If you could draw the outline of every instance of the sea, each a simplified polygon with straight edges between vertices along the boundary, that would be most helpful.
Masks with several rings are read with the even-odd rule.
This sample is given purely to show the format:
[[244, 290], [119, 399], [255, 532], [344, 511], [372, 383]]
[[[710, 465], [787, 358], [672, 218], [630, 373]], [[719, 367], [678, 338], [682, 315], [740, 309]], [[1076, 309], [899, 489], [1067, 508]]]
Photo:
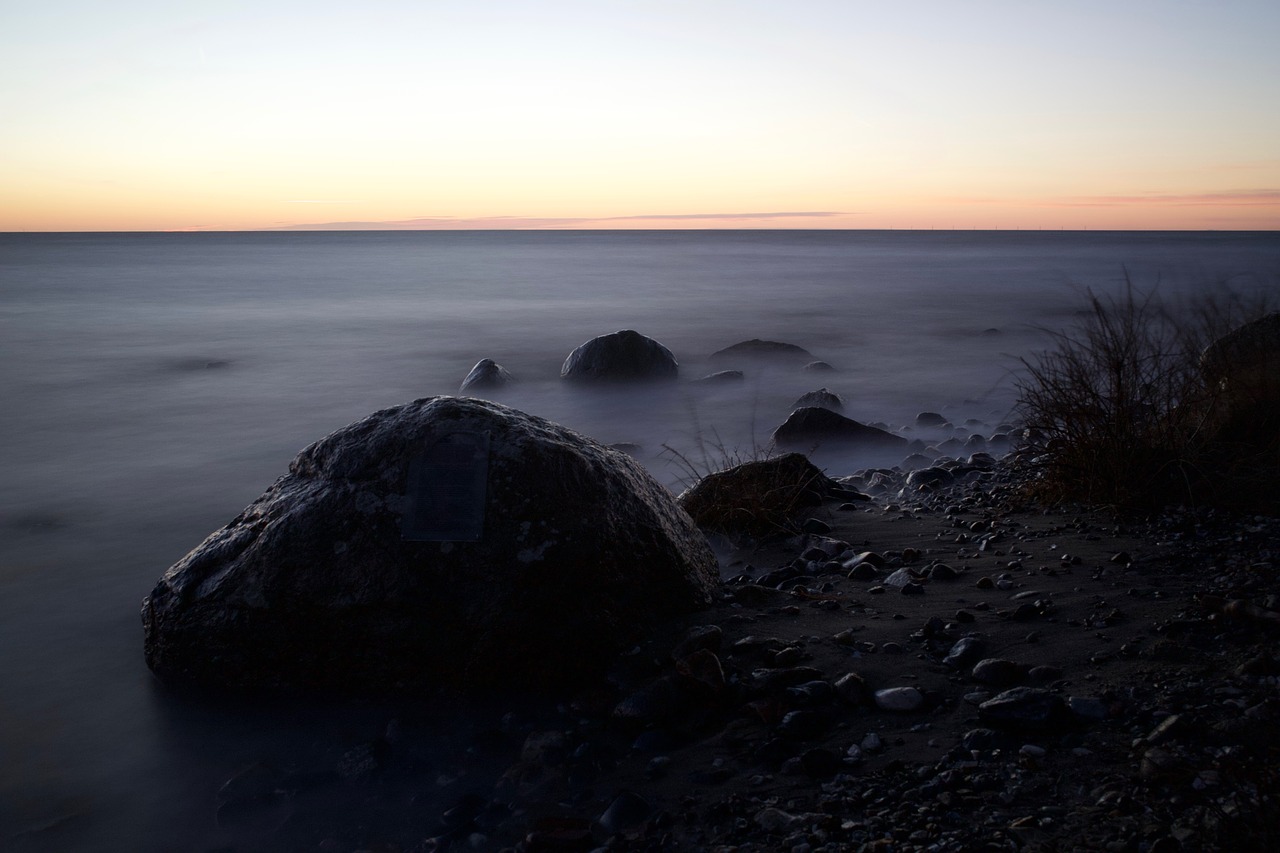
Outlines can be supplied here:
[[[20, 851], [185, 851], [270, 849], [287, 812], [241, 822], [218, 819], [219, 788], [246, 767], [349, 748], [382, 731], [394, 707], [236, 702], [173, 695], [153, 679], [143, 660], [140, 603], [164, 571], [263, 492], [306, 445], [373, 411], [426, 396], [453, 393], [478, 359], [493, 358], [518, 380], [491, 399], [557, 421], [604, 443], [622, 444], [674, 493], [702, 473], [770, 451], [771, 435], [801, 394], [824, 387], [842, 397], [845, 415], [928, 442], [947, 437], [914, 426], [920, 411], [941, 412], [960, 436], [989, 435], [1014, 422], [1022, 366], [1080, 320], [1090, 294], [1110, 298], [1130, 288], [1174, 302], [1219, 293], [1280, 294], [1280, 232], [1162, 232], [750, 231], [361, 232], [0, 234], [0, 788], [0, 849]], [[631, 328], [662, 342], [680, 361], [680, 381], [657, 388], [582, 388], [558, 378], [566, 354], [592, 337]], [[788, 363], [726, 363], [711, 354], [749, 338], [800, 345], [830, 370]], [[829, 456], [819, 460], [833, 477], [897, 459]], [[692, 380], [729, 367], [744, 370], [740, 382], [700, 383]]]

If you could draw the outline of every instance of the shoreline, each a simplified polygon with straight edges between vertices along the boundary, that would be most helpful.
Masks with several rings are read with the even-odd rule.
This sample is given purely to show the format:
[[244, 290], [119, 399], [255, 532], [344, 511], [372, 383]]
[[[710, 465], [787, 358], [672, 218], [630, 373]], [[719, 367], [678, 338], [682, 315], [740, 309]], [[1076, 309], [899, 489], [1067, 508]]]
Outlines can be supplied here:
[[[1239, 850], [1275, 831], [1274, 750], [1280, 665], [1265, 650], [1276, 638], [1276, 622], [1236, 605], [1237, 619], [1225, 617], [1223, 602], [1239, 599], [1260, 610], [1280, 588], [1273, 575], [1280, 520], [1173, 512], [1141, 523], [1121, 523], [1097, 510], [1037, 508], [1019, 497], [1016, 476], [999, 466], [972, 482], [856, 505], [828, 502], [810, 514], [831, 529], [720, 552], [730, 573], [759, 577], [786, 567], [805, 566], [779, 590], [747, 582], [725, 582], [723, 599], [708, 609], [662, 626], [618, 662], [607, 682], [548, 703], [532, 700], [421, 715], [404, 702], [368, 741], [324, 744], [306, 754], [264, 756], [208, 795], [218, 828], [204, 843], [234, 850], [743, 850]], [[981, 703], [1019, 686], [1058, 700], [1046, 721], [995, 722]], [[865, 552], [880, 554], [885, 566], [836, 572], [818, 553]], [[983, 647], [959, 666], [944, 661], [966, 636]], [[913, 576], [914, 594], [904, 594], [889, 578], [902, 569]]]

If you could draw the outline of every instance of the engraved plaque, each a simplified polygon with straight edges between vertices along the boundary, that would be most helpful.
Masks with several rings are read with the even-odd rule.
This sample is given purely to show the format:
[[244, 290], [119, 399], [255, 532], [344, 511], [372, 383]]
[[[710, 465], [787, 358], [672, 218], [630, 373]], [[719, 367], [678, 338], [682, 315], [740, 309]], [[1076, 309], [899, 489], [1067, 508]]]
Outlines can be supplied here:
[[482, 538], [486, 503], [489, 453], [489, 434], [485, 432], [453, 432], [442, 436], [424, 452], [411, 459], [401, 529], [403, 539], [415, 541], [478, 541]]

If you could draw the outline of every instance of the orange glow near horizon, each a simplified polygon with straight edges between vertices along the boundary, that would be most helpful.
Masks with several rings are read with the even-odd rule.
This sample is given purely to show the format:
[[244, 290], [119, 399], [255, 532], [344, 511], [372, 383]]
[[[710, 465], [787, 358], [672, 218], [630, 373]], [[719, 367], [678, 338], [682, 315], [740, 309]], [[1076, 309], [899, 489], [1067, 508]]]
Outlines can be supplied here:
[[1122, 8], [1089, 0], [1067, 6], [929, 2], [898, 11], [822, 0], [764, 8], [711, 0], [691, 8], [664, 2], [616, 8], [572, 0], [417, 6], [375, 0], [358, 15], [335, 3], [280, 0], [200, 12], [126, 2], [110, 7], [70, 0], [73, 10], [34, 8], [10, 15], [0, 35], [0, 188], [0, 231], [256, 230], [290, 228], [712, 228], [1280, 230], [1280, 61], [1269, 36], [1280, 29], [1280, 5], [1242, 0], [1227, 13], [1137, 1]]

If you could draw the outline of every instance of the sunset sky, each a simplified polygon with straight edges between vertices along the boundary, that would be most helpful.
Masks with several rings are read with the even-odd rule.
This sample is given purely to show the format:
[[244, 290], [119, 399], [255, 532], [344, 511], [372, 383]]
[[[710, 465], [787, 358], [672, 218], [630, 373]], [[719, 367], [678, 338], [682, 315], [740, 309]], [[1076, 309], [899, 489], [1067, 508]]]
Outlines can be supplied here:
[[1280, 229], [1280, 4], [1277, 0], [1005, 2], [666, 0], [331, 2], [0, 0], [0, 230], [229, 230], [295, 227], [394, 228], [971, 228]]

